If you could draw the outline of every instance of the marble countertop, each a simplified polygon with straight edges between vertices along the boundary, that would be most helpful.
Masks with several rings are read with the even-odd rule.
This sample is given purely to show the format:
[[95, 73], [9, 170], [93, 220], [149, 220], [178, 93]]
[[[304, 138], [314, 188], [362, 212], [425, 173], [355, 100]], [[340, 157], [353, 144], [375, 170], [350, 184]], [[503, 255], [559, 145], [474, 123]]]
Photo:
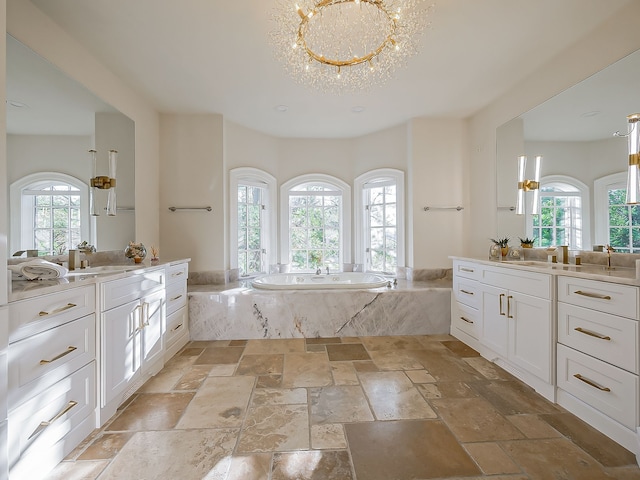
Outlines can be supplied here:
[[153, 262], [153, 264], [148, 260], [144, 261], [140, 264], [133, 263], [121, 265], [125, 270], [105, 271], [98, 273], [92, 272], [88, 269], [86, 274], [82, 273], [78, 275], [81, 270], [74, 271], [74, 275], [55, 279], [26, 281], [28, 280], [15, 280], [8, 282], [9, 291], [8, 296], [9, 303], [34, 297], [80, 287], [118, 279], [168, 266], [189, 262], [191, 258], [184, 258], [174, 260]]
[[449, 259], [464, 261], [471, 261], [485, 265], [496, 266], [549, 274], [554, 275], [559, 275], [603, 281], [614, 283], [636, 286], [640, 286], [640, 278], [636, 278], [636, 269], [634, 268], [617, 266], [610, 269], [603, 265], [595, 264], [585, 264], [579, 265], [523, 260], [511, 260], [507, 261], [491, 260], [469, 257], [450, 256]]

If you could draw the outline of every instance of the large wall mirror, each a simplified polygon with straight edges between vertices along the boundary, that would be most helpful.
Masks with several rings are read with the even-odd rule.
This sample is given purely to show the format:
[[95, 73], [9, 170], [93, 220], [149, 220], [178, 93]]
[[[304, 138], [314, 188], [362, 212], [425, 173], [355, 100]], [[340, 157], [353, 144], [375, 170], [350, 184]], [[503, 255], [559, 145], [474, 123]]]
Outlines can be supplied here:
[[[106, 103], [44, 59], [12, 37], [7, 36], [7, 107], [7, 181], [9, 188], [9, 257], [18, 250], [36, 249], [54, 254], [63, 253], [85, 240], [100, 250], [122, 250], [135, 236], [134, 158], [135, 134], [133, 121]], [[117, 212], [115, 216], [106, 216], [107, 190], [97, 190], [95, 198], [99, 216], [89, 216], [88, 191], [93, 169], [89, 154], [90, 149], [97, 150], [97, 175], [108, 175], [108, 150], [118, 150], [116, 180]], [[62, 229], [71, 229], [66, 234]]]
[[[612, 136], [614, 132], [627, 133], [627, 115], [640, 112], [640, 90], [638, 79], [640, 72], [640, 52], [638, 50], [497, 129], [497, 175], [498, 235], [513, 238], [512, 245], [518, 245], [518, 237], [539, 237], [535, 246], [560, 245], [566, 244], [576, 250], [590, 250], [594, 244], [622, 244], [628, 239], [629, 248], [620, 248], [620, 251], [640, 252], [640, 227], [640, 207], [625, 206], [623, 192], [628, 161], [627, 139]], [[532, 191], [526, 194], [526, 215], [516, 215], [514, 210], [517, 192], [517, 157], [526, 154], [528, 161], [525, 179], [534, 179], [534, 157], [541, 154], [542, 210], [539, 216], [531, 215], [533, 198]]]

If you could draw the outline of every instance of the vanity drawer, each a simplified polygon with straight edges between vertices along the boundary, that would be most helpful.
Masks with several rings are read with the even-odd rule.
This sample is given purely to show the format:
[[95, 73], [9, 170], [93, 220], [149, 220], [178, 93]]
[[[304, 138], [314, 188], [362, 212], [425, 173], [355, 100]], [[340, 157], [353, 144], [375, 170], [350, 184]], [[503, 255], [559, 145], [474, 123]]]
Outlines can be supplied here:
[[482, 328], [482, 318], [480, 312], [480, 310], [458, 302], [456, 302], [456, 308], [452, 318], [452, 325], [459, 330], [467, 334], [476, 339], [479, 339]]
[[[53, 446], [76, 428], [93, 414], [95, 407], [95, 363], [93, 362], [53, 385], [12, 412], [9, 417], [9, 457], [12, 468], [11, 477], [22, 478], [37, 478], [22, 475], [22, 471], [34, 470], [34, 462], [46, 461], [50, 455], [54, 455]], [[29, 454], [33, 454], [33, 458], [28, 458]]]
[[571, 277], [559, 276], [558, 281], [558, 301], [625, 317], [638, 319], [638, 288], [631, 286]]
[[638, 424], [638, 376], [562, 345], [557, 346], [557, 363], [558, 367], [557, 378], [558, 387], [578, 398], [584, 402], [629, 428], [635, 430]]
[[169, 349], [175, 341], [183, 335], [188, 330], [188, 309], [186, 306], [167, 316], [167, 326], [164, 340], [166, 349]]
[[65, 377], [95, 359], [95, 314], [91, 314], [80, 319], [46, 331], [10, 345], [9, 350], [9, 410], [15, 408], [39, 393], [44, 389]]
[[599, 312], [559, 302], [558, 307], [558, 342], [636, 374], [639, 373], [639, 350], [638, 321]]
[[520, 292], [528, 295], [550, 300], [552, 296], [551, 291], [552, 282], [551, 275], [534, 272], [530, 272], [507, 267], [486, 267], [483, 269], [482, 282], [490, 285], [507, 290]]
[[83, 287], [66, 290], [59, 292], [9, 304], [9, 342], [11, 343], [95, 312], [95, 285], [88, 285]]
[[118, 306], [123, 305], [131, 301], [141, 298], [145, 293], [150, 292], [157, 288], [164, 287], [165, 275], [165, 268], [159, 268], [159, 269], [137, 273], [125, 278], [105, 282], [101, 284], [102, 302], [102, 306], [101, 310], [105, 311]]
[[474, 308], [479, 309], [481, 305], [481, 300], [482, 296], [480, 290], [478, 282], [462, 278], [454, 277], [453, 290], [456, 301]]
[[454, 277], [458, 276], [474, 280], [479, 280], [481, 276], [482, 267], [478, 264], [469, 262], [454, 260], [453, 265], [453, 269]]
[[166, 268], [167, 272], [167, 279], [166, 281], [168, 285], [178, 282], [186, 282], [188, 275], [188, 263], [182, 263], [175, 265], [169, 266]]
[[181, 308], [187, 305], [187, 287], [186, 282], [176, 282], [167, 286], [166, 293], [166, 311], [167, 315], [169, 315]]

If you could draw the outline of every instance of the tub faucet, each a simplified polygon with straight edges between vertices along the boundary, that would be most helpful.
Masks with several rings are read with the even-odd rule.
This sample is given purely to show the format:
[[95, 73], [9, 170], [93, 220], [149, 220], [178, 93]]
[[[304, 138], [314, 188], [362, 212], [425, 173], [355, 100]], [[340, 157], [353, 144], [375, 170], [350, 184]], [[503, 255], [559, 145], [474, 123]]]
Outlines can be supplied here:
[[330, 270], [328, 266], [326, 268], [326, 274], [329, 275], [330, 275]]
[[320, 267], [318, 267], [316, 271], [316, 275], [321, 275], [322, 271]]

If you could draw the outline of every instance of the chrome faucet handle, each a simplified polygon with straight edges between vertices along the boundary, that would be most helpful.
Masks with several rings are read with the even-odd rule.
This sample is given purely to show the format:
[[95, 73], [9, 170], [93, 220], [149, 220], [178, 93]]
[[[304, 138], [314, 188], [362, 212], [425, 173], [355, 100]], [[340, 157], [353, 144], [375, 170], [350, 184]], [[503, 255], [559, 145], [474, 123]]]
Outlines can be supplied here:
[[316, 275], [321, 275], [322, 271], [321, 272], [321, 268], [317, 268], [316, 273]]
[[328, 275], [330, 274], [330, 270], [328, 266], [326, 268], [326, 274]]

